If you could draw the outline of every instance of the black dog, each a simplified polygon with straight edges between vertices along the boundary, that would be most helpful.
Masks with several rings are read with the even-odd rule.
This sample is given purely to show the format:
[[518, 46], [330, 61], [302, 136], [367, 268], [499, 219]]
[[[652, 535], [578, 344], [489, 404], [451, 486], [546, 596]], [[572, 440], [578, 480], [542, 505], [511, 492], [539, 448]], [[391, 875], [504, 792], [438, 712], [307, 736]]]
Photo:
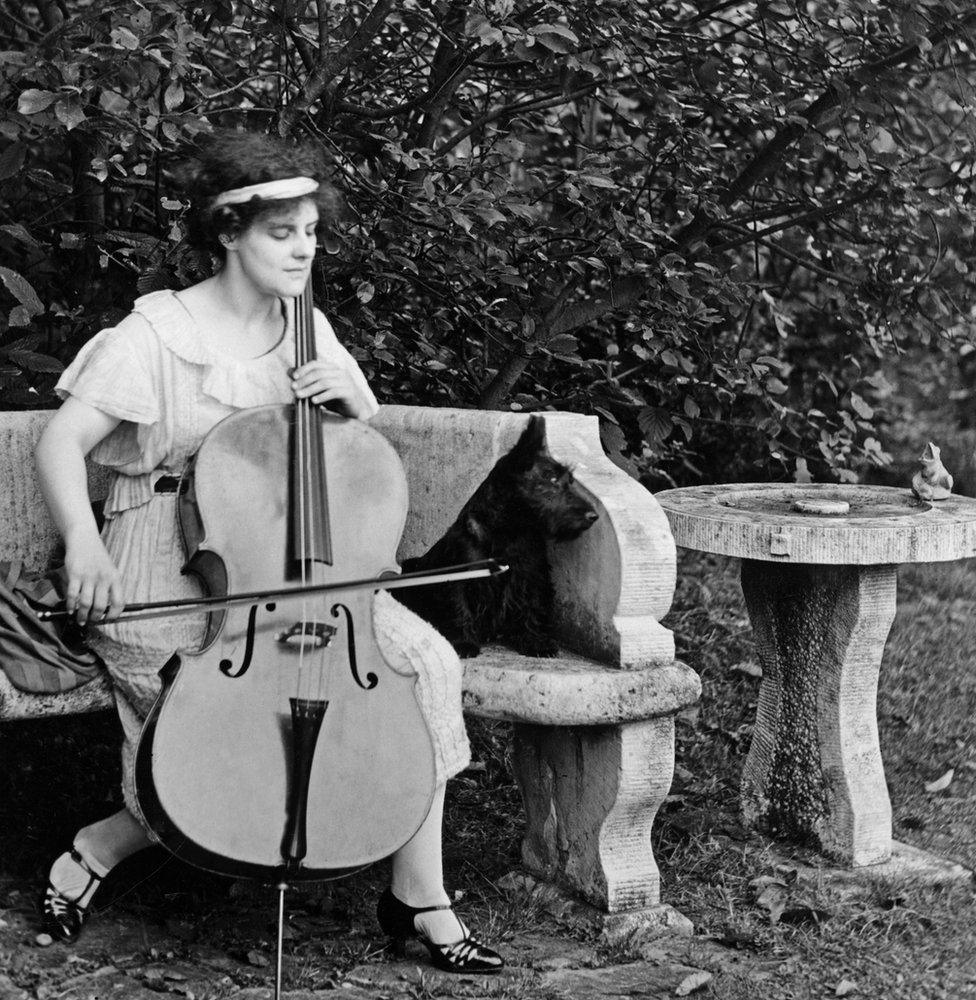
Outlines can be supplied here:
[[414, 572], [491, 558], [509, 566], [509, 572], [490, 579], [399, 589], [393, 595], [440, 630], [463, 658], [479, 654], [482, 644], [499, 637], [518, 652], [533, 656], [555, 656], [558, 647], [552, 636], [553, 593], [545, 541], [575, 539], [599, 517], [567, 467], [550, 457], [544, 445], [544, 420], [534, 416], [513, 449], [499, 460], [444, 535], [425, 555], [403, 561], [403, 572]]

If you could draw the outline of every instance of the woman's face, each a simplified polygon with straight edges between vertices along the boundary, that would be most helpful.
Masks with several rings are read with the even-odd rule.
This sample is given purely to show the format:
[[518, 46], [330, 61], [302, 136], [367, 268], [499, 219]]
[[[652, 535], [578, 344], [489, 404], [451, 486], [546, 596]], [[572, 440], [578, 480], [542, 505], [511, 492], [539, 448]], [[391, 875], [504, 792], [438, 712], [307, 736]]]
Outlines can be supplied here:
[[226, 244], [229, 259], [233, 254], [244, 275], [260, 292], [277, 297], [296, 297], [302, 292], [308, 279], [316, 248], [316, 228], [319, 217], [318, 209], [310, 199], [304, 199], [292, 206], [262, 214], [245, 230]]

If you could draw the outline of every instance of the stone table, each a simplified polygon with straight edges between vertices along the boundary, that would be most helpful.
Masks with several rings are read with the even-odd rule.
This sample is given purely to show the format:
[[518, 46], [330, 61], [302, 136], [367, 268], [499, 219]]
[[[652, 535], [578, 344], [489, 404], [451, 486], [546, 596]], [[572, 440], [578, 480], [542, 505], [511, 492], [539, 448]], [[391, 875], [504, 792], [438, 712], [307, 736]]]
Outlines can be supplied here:
[[755, 729], [742, 779], [741, 800], [745, 822], [773, 834], [813, 846], [851, 868], [880, 864], [892, 856], [891, 811], [879, 746], [876, 707], [878, 677], [884, 647], [896, 609], [897, 564], [953, 560], [976, 555], [976, 500], [955, 496], [936, 502], [920, 502], [908, 489], [868, 486], [737, 484], [674, 489], [657, 493], [678, 546], [740, 558], [742, 586], [763, 672]]

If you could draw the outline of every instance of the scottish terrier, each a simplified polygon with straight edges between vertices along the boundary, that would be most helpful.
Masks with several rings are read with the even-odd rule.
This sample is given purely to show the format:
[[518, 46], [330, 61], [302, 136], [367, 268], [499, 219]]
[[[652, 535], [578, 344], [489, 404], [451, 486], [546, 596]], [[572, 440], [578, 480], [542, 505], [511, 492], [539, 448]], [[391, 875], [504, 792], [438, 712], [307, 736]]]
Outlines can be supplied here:
[[441, 631], [463, 658], [476, 656], [485, 642], [499, 638], [517, 651], [530, 656], [551, 657], [558, 652], [552, 633], [553, 591], [546, 551], [546, 540], [561, 541], [575, 538], [592, 525], [599, 516], [567, 467], [552, 459], [544, 445], [544, 420], [534, 416], [512, 450], [500, 458], [442, 538], [423, 555], [403, 561], [403, 572], [429, 570], [461, 563], [492, 558], [509, 566], [509, 572], [487, 579], [400, 589], [393, 595]]

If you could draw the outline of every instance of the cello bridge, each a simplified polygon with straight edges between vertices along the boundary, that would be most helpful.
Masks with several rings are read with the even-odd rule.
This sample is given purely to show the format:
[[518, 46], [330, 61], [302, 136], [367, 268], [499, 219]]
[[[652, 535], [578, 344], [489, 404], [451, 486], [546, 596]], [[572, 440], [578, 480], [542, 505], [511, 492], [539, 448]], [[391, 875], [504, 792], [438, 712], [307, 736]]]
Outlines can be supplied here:
[[303, 649], [320, 649], [328, 646], [337, 632], [336, 628], [326, 623], [313, 621], [296, 622], [288, 629], [277, 634], [276, 641], [284, 645], [295, 647], [299, 651]]

